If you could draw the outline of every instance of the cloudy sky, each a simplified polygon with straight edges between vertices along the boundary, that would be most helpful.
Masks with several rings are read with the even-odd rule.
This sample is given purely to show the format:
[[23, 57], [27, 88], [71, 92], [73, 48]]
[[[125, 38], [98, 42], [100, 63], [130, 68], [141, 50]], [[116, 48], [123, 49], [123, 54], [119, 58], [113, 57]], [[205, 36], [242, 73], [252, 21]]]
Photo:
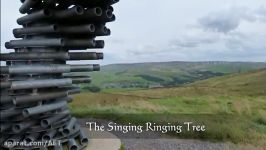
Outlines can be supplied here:
[[[114, 6], [117, 20], [107, 25], [113, 30], [111, 37], [104, 38], [106, 41], [106, 48], [102, 50], [105, 54], [105, 59], [101, 62], [102, 64], [121, 63], [171, 61], [214, 61], [218, 60], [223, 61], [266, 61], [266, 1], [264, 0], [175, 0], [120, 0], [120, 2]], [[17, 27], [16, 20], [20, 15], [18, 11], [20, 4], [19, 0], [1, 0], [1, 49], [5, 51], [3, 46], [5, 41], [12, 39], [12, 28]]]

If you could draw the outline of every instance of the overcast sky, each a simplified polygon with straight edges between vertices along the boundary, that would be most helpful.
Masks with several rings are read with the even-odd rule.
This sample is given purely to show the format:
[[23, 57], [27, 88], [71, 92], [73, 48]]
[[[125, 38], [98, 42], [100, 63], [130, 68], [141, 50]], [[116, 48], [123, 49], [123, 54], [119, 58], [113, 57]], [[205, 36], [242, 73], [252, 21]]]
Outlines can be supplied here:
[[[101, 62], [102, 64], [119, 63], [170, 61], [214, 61], [218, 60], [223, 61], [266, 61], [266, 0], [170, 0], [121, 0], [118, 4], [114, 5], [117, 21], [108, 24], [112, 31], [112, 36], [105, 38], [97, 38], [100, 39], [105, 39], [106, 47], [102, 50], [105, 54], [105, 59]], [[20, 0], [1, 0], [1, 49], [4, 50], [4, 42], [13, 39], [12, 28], [18, 27], [16, 24], [16, 20], [20, 15], [18, 11], [20, 4]]]

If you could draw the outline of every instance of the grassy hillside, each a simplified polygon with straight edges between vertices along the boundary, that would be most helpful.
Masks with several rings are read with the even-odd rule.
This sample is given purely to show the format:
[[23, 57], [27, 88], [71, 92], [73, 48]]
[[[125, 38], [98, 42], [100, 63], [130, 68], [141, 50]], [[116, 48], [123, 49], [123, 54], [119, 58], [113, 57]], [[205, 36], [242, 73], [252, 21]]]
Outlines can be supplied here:
[[[192, 120], [195, 122], [201, 122], [207, 126], [207, 131], [201, 134], [196, 134], [182, 133], [177, 136], [184, 138], [195, 138], [219, 141], [231, 141], [237, 143], [251, 143], [266, 148], [266, 70], [264, 69], [245, 73], [228, 75], [222, 77], [218, 77], [198, 82], [181, 87], [173, 88], [149, 89], [145, 90], [117, 91], [97, 93], [81, 93], [74, 98], [76, 99], [71, 105], [71, 109], [76, 116], [83, 117], [91, 116], [102, 117], [123, 122], [129, 121], [133, 122], [152, 121], [173, 121]], [[133, 118], [132, 114], [137, 114]]]
[[[205, 80], [200, 81], [177, 88], [164, 88], [156, 89], [142, 90], [126, 92], [135, 95], [142, 96], [153, 95], [153, 97], [157, 97], [164, 96], [162, 97], [182, 96], [180, 95], [188, 96], [187, 94], [191, 95], [191, 94], [199, 96], [202, 95], [230, 95], [228, 96], [233, 95], [240, 96], [244, 95], [249, 96], [266, 96], [266, 69], [259, 69], [261, 70], [257, 70], [245, 73], [237, 73], [220, 77], [217, 77]], [[119, 93], [123, 94], [123, 92]]]
[[233, 73], [241, 73], [262, 68], [266, 68], [266, 63], [235, 62], [165, 62], [161, 63], [149, 63], [127, 64], [119, 64], [103, 66], [101, 72], [87, 73], [91, 75], [93, 80], [91, 85], [86, 86], [96, 86], [104, 89], [107, 88], [146, 88], [155, 86], [172, 86], [181, 85], [187, 83], [191, 83], [200, 80], [206, 79], [217, 76], [220, 76]]
[[208, 86], [214, 88], [222, 88], [227, 89], [227, 92], [244, 95], [256, 96], [261, 95], [266, 95], [266, 69], [264, 69], [262, 70], [252, 71], [248, 73], [244, 73], [239, 76], [237, 74], [233, 74], [228, 76], [221, 77], [208, 80], [202, 81], [196, 83], [195, 86]]

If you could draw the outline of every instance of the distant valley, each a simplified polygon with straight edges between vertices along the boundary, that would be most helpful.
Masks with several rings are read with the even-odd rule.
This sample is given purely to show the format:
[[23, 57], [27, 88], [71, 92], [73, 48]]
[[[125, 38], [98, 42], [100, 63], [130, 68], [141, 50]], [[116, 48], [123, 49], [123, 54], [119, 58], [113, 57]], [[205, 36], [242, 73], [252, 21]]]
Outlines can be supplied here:
[[253, 70], [261, 69], [266, 67], [266, 63], [262, 62], [229, 62], [216, 61], [212, 62], [165, 62], [126, 64], [116, 64], [103, 66], [100, 72], [85, 73], [86, 75], [90, 75], [92, 78], [92, 83], [88, 85], [82, 85], [83, 90], [90, 90], [96, 92], [105, 89], [128, 89], [132, 88], [134, 89], [138, 88], [142, 89], [153, 88], [168, 87], [179, 86], [197, 81], [230, 74], [243, 73]]

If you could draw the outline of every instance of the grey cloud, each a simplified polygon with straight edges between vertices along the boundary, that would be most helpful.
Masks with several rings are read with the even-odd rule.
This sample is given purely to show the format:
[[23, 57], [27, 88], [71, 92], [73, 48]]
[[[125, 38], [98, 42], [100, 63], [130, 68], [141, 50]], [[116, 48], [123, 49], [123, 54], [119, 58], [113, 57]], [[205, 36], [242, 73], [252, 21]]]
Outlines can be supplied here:
[[264, 6], [262, 6], [256, 10], [255, 11], [256, 19], [263, 22], [266, 22], [266, 7]]
[[224, 10], [210, 13], [207, 15], [199, 19], [198, 22], [203, 29], [213, 31], [224, 33], [227, 33], [232, 31], [238, 28], [240, 25], [242, 21], [254, 22], [255, 21], [266, 22], [266, 7], [264, 6], [260, 6], [262, 7], [257, 8], [254, 10], [245, 8], [233, 7], [229, 9]]
[[152, 53], [152, 55], [160, 53], [165, 51], [165, 50], [161, 48], [161, 46], [154, 44], [144, 44], [142, 45], [137, 46], [134, 48], [129, 49], [125, 50], [130, 54], [128, 55], [137, 56], [142, 56], [146, 55], [150, 56]]
[[217, 12], [213, 12], [203, 17], [198, 20], [199, 24], [205, 29], [208, 30], [220, 32], [227, 33], [238, 28], [239, 25], [242, 20], [247, 20], [252, 21], [253, 19], [253, 17], [249, 15], [247, 9], [243, 8], [231, 8], [229, 9]]
[[181, 40], [174, 40], [170, 42], [170, 45], [174, 47], [178, 47], [189, 48], [194, 48], [198, 46], [199, 44], [199, 42], [197, 41]]
[[204, 32], [191, 36], [182, 36], [182, 38], [176, 39], [169, 42], [170, 46], [176, 48], [174, 47], [181, 48], [195, 48], [202, 45], [207, 44], [211, 44], [215, 43], [220, 40], [220, 36], [216, 34], [208, 33]]
[[233, 51], [237, 50], [242, 51], [239, 53], [250, 53], [251, 51], [255, 52], [256, 51], [262, 51], [266, 46], [265, 42], [262, 42], [266, 40], [266, 35], [260, 35], [252, 33], [246, 33], [246, 34], [234, 32], [229, 34], [228, 34], [224, 40], [225, 44], [225, 46], [229, 49]]

